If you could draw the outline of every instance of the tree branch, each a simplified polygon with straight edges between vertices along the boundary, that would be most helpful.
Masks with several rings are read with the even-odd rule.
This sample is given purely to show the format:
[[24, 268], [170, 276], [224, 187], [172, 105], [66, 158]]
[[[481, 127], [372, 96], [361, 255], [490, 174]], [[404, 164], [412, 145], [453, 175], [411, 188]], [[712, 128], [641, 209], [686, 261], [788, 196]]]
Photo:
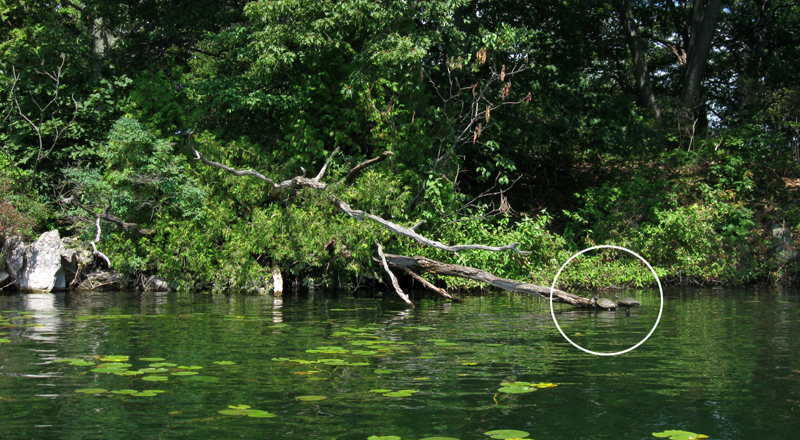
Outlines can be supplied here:
[[389, 267], [385, 256], [382, 250], [381, 244], [376, 240], [375, 243], [377, 247], [377, 251], [382, 263], [384, 269], [390, 277], [392, 284], [396, 292], [400, 298], [408, 304], [411, 308], [415, 308], [413, 303], [405, 293], [401, 289], [397, 280], [395, 276], [391, 271]]
[[384, 151], [378, 156], [374, 158], [366, 160], [360, 163], [351, 169], [345, 179], [345, 183], [349, 184], [353, 182], [358, 175], [365, 169], [384, 160], [388, 157], [393, 155], [394, 153], [390, 151]]
[[401, 226], [377, 216], [358, 210], [353, 209], [346, 203], [340, 200], [333, 201], [339, 208], [343, 212], [360, 221], [366, 218], [376, 222], [393, 232], [397, 234], [406, 236], [415, 240], [427, 246], [453, 253], [456, 253], [465, 250], [484, 250], [497, 252], [511, 250], [523, 254], [530, 254], [530, 251], [520, 251], [517, 246], [521, 243], [517, 242], [499, 247], [483, 245], [457, 245], [449, 246], [437, 241], [431, 240], [424, 237], [417, 233], [412, 229]]
[[[423, 257], [411, 257], [388, 254], [385, 258], [390, 267], [418, 272], [426, 272], [441, 275], [458, 277], [483, 282], [500, 289], [512, 292], [530, 294], [549, 300], [550, 294], [550, 288], [527, 283], [523, 283], [498, 277], [492, 273], [471, 267], [444, 263]], [[591, 304], [590, 300], [561, 290], [553, 289], [553, 302], [567, 303], [577, 307], [589, 307]]]

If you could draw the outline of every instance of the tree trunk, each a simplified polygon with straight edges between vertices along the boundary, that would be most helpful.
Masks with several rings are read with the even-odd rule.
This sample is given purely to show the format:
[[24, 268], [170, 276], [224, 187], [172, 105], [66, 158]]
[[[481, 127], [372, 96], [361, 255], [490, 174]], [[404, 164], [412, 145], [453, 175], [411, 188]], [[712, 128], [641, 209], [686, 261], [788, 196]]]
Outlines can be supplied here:
[[[458, 277], [487, 283], [494, 287], [511, 292], [529, 294], [550, 300], [550, 288], [498, 277], [492, 273], [471, 267], [444, 263], [423, 257], [414, 257], [386, 254], [385, 256], [389, 266], [394, 268], [408, 270], [415, 272], [426, 272], [441, 275]], [[588, 307], [592, 304], [590, 300], [561, 290], [553, 289], [553, 302], [567, 303], [577, 307]]]
[[709, 56], [721, 8], [721, 0], [695, 0], [690, 28], [690, 33], [682, 99], [684, 117], [689, 120], [696, 130], [702, 130], [708, 126], [707, 113], [702, 91], [702, 80]]
[[620, 10], [620, 18], [624, 28], [633, 62], [635, 85], [637, 90], [638, 100], [640, 105], [650, 110], [656, 120], [660, 123], [661, 117], [661, 111], [652, 88], [646, 63], [644, 50], [636, 21], [630, 5], [630, 0], [623, 0]]

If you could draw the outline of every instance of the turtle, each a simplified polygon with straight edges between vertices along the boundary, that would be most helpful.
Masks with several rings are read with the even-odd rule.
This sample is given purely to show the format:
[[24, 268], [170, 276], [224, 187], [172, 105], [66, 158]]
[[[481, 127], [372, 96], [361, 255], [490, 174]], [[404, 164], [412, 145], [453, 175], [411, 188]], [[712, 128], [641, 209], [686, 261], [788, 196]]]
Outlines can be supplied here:
[[619, 295], [615, 295], [615, 296], [617, 300], [617, 305], [620, 306], [628, 307], [637, 306], [641, 305], [641, 303], [635, 299], [631, 298], [625, 297], [620, 298]]
[[591, 302], [593, 306], [598, 306], [605, 309], [616, 309], [618, 305], [614, 302], [606, 298], [600, 298], [596, 295], [592, 300], [592, 302]]

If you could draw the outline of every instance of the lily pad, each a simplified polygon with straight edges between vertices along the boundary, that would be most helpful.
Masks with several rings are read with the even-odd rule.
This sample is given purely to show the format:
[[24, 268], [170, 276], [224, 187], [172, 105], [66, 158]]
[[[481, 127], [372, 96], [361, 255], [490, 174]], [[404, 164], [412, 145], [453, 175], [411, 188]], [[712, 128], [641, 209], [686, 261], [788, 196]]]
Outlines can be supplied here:
[[277, 416], [275, 414], [260, 410], [247, 410], [247, 416], [253, 418], [272, 418]]
[[306, 402], [317, 401], [326, 400], [327, 398], [326, 396], [316, 395], [307, 395], [303, 396], [297, 396], [296, 398], [297, 400]]
[[11, 341], [10, 339], [4, 338], [0, 338], [0, 343], [10, 343]]
[[529, 434], [528, 432], [516, 430], [494, 430], [483, 433], [494, 439], [502, 439], [523, 438], [528, 436]]
[[708, 436], [703, 434], [699, 434], [691, 432], [679, 430], [667, 430], [662, 432], [656, 433], [652, 433], [653, 437], [663, 438], [667, 438], [671, 440], [691, 440], [709, 438]]
[[100, 358], [100, 361], [107, 362], [126, 362], [129, 360], [129, 356], [125, 355], [108, 355], [110, 356], [105, 356]]
[[376, 436], [375, 435], [368, 437], [368, 439], [366, 440], [401, 440], [401, 437], [397, 436], [390, 435], [388, 436]]
[[228, 408], [238, 410], [244, 410], [252, 408], [250, 407], [252, 406], [241, 404], [239, 405], [229, 405]]
[[132, 394], [131, 395], [131, 396], [140, 397], [153, 397], [157, 395], [158, 393], [148, 390], [144, 390], [146, 391], [139, 392]]
[[168, 379], [168, 377], [166, 376], [162, 376], [155, 375], [151, 376], [146, 376], [142, 378], [142, 380], [149, 381], [167, 381]]
[[199, 373], [195, 371], [179, 371], [171, 373], [172, 376], [191, 376], [198, 375]]
[[117, 390], [111, 391], [111, 393], [116, 394], [120, 394], [124, 395], [135, 394], [139, 392], [136, 390], [126, 389], [122, 389], [124, 390]]
[[436, 436], [434, 437], [428, 437], [420, 439], [421, 440], [459, 440], [461, 439], [449, 437], [444, 437]]
[[154, 357], [147, 357], [145, 358], [139, 358], [140, 361], [149, 362], [158, 362], [166, 360], [164, 358]]
[[511, 394], [517, 394], [528, 393], [533, 392], [538, 390], [538, 388], [524, 385], [511, 385], [509, 386], [502, 387], [497, 390], [500, 392]]
[[215, 361], [214, 364], [221, 365], [233, 365], [236, 363], [232, 361]]
[[159, 362], [155, 363], [149, 364], [149, 367], [155, 368], [170, 367], [177, 367], [177, 364], [173, 363], [162, 362]]
[[76, 393], [87, 394], [101, 394], [109, 392], [105, 389], [101, 388], [87, 388], [85, 389], [81, 389], [75, 390]]
[[194, 365], [190, 366], [178, 366], [179, 369], [188, 370], [196, 370], [203, 369], [203, 367], [201, 366]]
[[369, 390], [370, 392], [379, 393], [387, 393], [393, 391], [390, 389], [371, 389], [373, 390]]

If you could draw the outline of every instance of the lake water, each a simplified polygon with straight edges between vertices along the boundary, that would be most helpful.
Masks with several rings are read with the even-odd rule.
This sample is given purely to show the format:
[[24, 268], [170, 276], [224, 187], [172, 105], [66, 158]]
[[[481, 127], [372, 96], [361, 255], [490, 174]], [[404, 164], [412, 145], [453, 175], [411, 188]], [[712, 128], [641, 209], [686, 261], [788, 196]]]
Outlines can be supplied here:
[[[652, 433], [679, 429], [706, 435], [713, 439], [800, 439], [800, 297], [795, 290], [750, 289], [738, 290], [666, 289], [660, 322], [650, 338], [635, 350], [615, 357], [586, 354], [566, 341], [556, 328], [546, 301], [519, 295], [497, 294], [467, 297], [460, 305], [419, 295], [413, 311], [394, 298], [357, 298], [348, 292], [286, 294], [281, 301], [270, 296], [86, 292], [69, 294], [4, 294], [0, 296], [0, 438], [17, 439], [367, 439], [371, 436], [395, 436], [405, 439], [445, 437], [467, 440], [489, 439], [488, 431], [517, 430], [531, 439], [654, 439]], [[661, 304], [657, 291], [624, 292], [640, 299], [644, 305], [625, 311], [589, 311], [560, 306], [554, 311], [565, 334], [581, 347], [598, 352], [619, 352], [643, 340], [658, 319]]]

